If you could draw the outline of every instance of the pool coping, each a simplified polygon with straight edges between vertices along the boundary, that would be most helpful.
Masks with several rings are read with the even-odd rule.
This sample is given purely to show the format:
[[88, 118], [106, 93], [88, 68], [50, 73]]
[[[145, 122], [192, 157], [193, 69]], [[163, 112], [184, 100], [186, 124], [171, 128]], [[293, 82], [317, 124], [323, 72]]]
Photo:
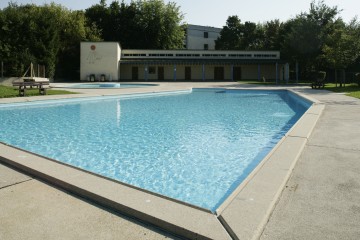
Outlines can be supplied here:
[[139, 83], [118, 82], [113, 81], [115, 82], [86, 82], [70, 83], [62, 84], [64, 85], [59, 84], [55, 86], [52, 86], [52, 88], [56, 88], [73, 89], [116, 89], [122, 89], [117, 87], [116, 88], [108, 87], [100, 87], [94, 88], [88, 87], [90, 88], [84, 87], [78, 87], [78, 85], [82, 85], [80, 84], [87, 85], [120, 85], [121, 87], [121, 84], [126, 85], [132, 84], [135, 85], [141, 85], [143, 86], [133, 87], [134, 88], [149, 87], [158, 86], [158, 84], [144, 83], [139, 84]]
[[127, 215], [156, 226], [170, 232], [186, 238], [213, 239], [248, 239], [257, 238], [261, 233], [284, 187], [299, 156], [324, 108], [323, 104], [298, 92], [293, 91], [298, 95], [314, 102], [313, 106], [309, 109], [259, 165], [214, 214], [210, 212], [177, 202], [118, 183], [53, 161], [49, 161], [45, 158], [9, 146], [5, 144], [0, 144], [0, 161], [5, 163], [78, 195], [91, 200], [101, 205], [115, 210]]

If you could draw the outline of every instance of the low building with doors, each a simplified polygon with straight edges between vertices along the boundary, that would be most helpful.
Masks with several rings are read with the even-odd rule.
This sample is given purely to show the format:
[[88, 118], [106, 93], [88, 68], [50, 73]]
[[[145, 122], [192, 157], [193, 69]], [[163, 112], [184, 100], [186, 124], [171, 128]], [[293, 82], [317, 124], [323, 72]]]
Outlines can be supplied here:
[[117, 81], [226, 81], [249, 80], [260, 80], [264, 79], [279, 80], [289, 80], [289, 64], [281, 60], [279, 51], [228, 51], [206, 50], [131, 50], [121, 49], [117, 43], [91, 42], [83, 42], [81, 48], [81, 80], [86, 81], [92, 80]]

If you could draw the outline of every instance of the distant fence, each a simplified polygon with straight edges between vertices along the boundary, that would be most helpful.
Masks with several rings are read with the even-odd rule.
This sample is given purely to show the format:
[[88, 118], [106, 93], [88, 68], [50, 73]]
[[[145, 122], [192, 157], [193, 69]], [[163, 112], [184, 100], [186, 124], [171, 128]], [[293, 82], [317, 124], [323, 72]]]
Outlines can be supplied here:
[[[359, 72], [349, 71], [345, 71], [345, 75], [344, 75], [342, 70], [338, 70], [337, 73], [337, 80], [340, 84], [340, 82], [351, 83], [356, 83], [356, 77], [355, 75]], [[333, 70], [329, 71], [327, 71], [327, 75], [326, 80], [327, 82], [331, 82], [335, 83], [335, 79], [336, 79], [335, 75], [335, 71]], [[344, 79], [345, 76], [345, 81]]]
[[[23, 64], [19, 65], [17, 64], [0, 61], [0, 76], [1, 78], [8, 77], [22, 77], [25, 73], [29, 66], [30, 65], [25, 65]], [[46, 70], [45, 65], [35, 64], [34, 65], [34, 72], [35, 76], [40, 77], [46, 77]]]

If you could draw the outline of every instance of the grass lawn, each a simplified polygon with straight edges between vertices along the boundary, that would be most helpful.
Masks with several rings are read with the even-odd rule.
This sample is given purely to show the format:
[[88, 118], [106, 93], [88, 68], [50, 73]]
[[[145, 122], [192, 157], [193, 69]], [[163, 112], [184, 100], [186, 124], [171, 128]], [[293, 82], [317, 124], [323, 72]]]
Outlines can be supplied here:
[[[4, 86], [0, 85], [0, 98], [6, 98], [17, 97], [19, 96], [19, 92], [18, 88], [10, 87], [8, 86]], [[51, 95], [70, 94], [75, 94], [77, 93], [61, 90], [57, 90], [47, 89], [47, 95]], [[39, 90], [36, 88], [32, 89], [26, 89], [26, 96], [39, 96]]]
[[339, 87], [339, 83], [337, 88], [334, 83], [328, 83], [325, 85], [325, 89], [331, 91], [341, 93], [346, 93], [347, 96], [355, 97], [360, 99], [360, 87], [357, 85], [359, 84], [346, 84], [346, 86], [344, 87]]
[[[264, 85], [276, 85], [276, 82], [273, 80], [266, 80], [266, 82], [254, 80], [241, 80], [236, 82], [239, 82], [237, 83], [246, 84]], [[289, 82], [289, 86], [293, 85], [302, 86], [302, 85], [306, 86], [310, 86], [310, 83], [306, 82], [301, 82], [297, 83]], [[278, 84], [281, 86], [286, 86], [286, 83], [282, 81]]]
[[[326, 83], [325, 85], [325, 89], [331, 91], [340, 93], [344, 93], [348, 96], [354, 97], [360, 99], [360, 87], [358, 86], [359, 85], [354, 83], [350, 84], [346, 84], [346, 86], [344, 87], [339, 87], [339, 83], [337, 88], [334, 83]], [[254, 81], [248, 80], [250, 81], [238, 81], [238, 83], [248, 84], [265, 85], [275, 85], [275, 83], [274, 81], [264, 82]], [[310, 83], [301, 82], [295, 85], [297, 85], [297, 86], [301, 85], [306, 86], [310, 86]], [[294, 84], [290, 83], [289, 86], [293, 85]]]

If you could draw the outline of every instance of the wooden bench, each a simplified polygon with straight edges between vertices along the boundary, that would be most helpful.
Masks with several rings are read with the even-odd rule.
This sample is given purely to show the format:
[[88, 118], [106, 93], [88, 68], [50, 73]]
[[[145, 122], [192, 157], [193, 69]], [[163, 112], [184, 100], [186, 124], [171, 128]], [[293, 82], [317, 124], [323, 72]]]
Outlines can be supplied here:
[[323, 81], [319, 79], [315, 81], [311, 84], [312, 89], [314, 89], [318, 88], [318, 89], [326, 87], [325, 86], [325, 85], [324, 81]]
[[13, 82], [13, 86], [14, 86], [18, 87], [19, 91], [19, 96], [25, 96], [26, 90], [27, 87], [31, 88], [36, 87], [39, 89], [39, 94], [44, 95], [46, 95], [46, 90], [45, 86], [50, 84], [48, 80], [41, 81], [41, 80], [36, 81], [32, 79], [24, 79], [26, 78], [22, 79], [25, 81], [21, 82]]

